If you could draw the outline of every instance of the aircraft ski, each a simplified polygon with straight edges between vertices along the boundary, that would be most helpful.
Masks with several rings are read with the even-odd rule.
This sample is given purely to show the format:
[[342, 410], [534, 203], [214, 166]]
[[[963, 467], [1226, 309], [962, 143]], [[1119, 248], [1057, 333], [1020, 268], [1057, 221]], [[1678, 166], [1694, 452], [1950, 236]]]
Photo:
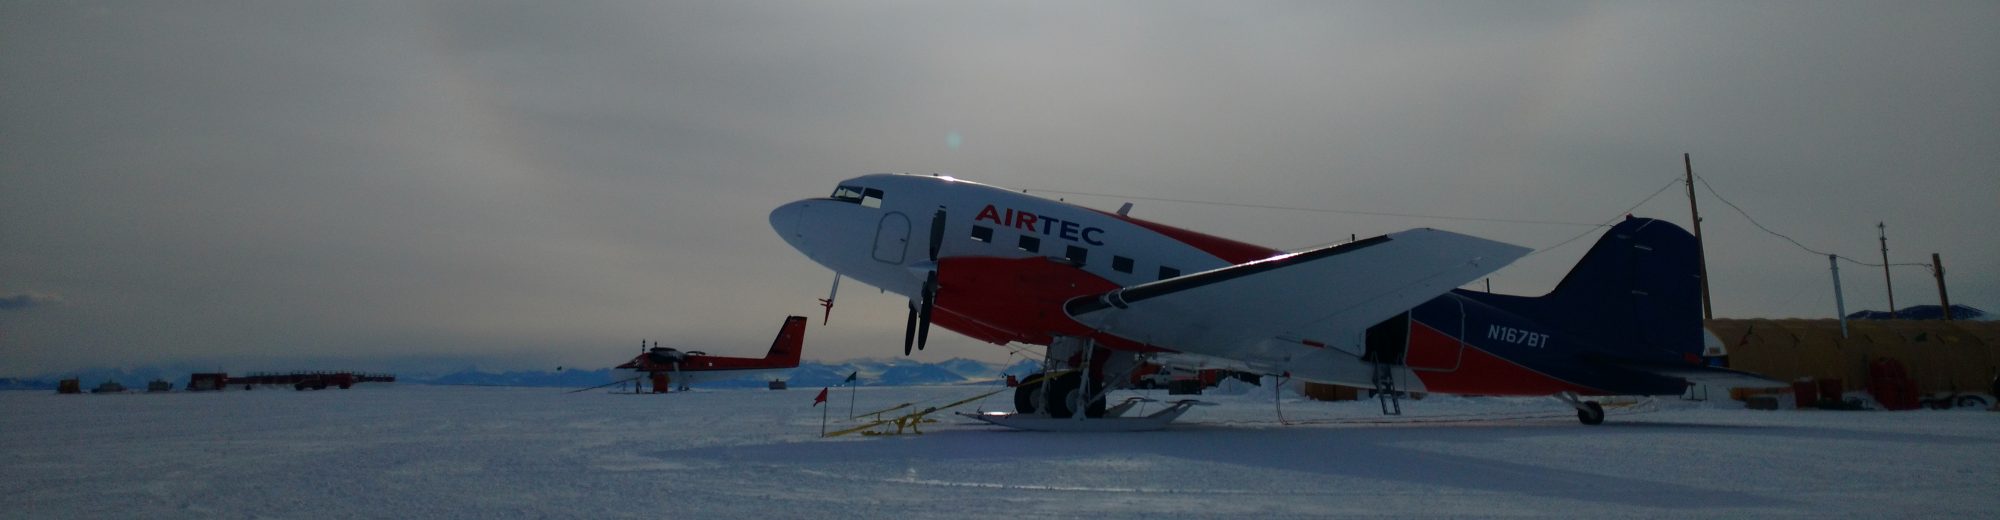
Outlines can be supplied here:
[[1170, 402], [1166, 407], [1146, 415], [1133, 417], [1123, 416], [1139, 404], [1159, 402], [1150, 398], [1130, 397], [1125, 403], [1107, 410], [1101, 418], [1087, 419], [1083, 417], [1057, 418], [1030, 413], [985, 412], [981, 413], [958, 412], [959, 415], [995, 425], [1022, 430], [1046, 432], [1127, 432], [1162, 430], [1194, 406], [1210, 406], [1214, 404], [1193, 400], [1178, 400]]

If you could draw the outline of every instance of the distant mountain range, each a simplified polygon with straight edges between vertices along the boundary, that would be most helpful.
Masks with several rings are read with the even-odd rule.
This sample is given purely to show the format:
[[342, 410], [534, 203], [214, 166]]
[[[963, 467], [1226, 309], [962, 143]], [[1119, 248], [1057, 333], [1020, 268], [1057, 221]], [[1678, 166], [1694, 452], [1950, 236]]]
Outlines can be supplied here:
[[[1892, 313], [1884, 311], [1865, 310], [1851, 313], [1846, 318], [1853, 320], [1884, 320], [1893, 319], [1914, 320], [1943, 320], [1943, 308], [1938, 305], [1915, 305], [1898, 310], [1892, 317]], [[1959, 320], [1992, 320], [1994, 316], [1982, 310], [1968, 306], [1955, 304], [1950, 307], [1953, 318]]]
[[[745, 388], [766, 386], [768, 379], [782, 379], [795, 388], [841, 385], [851, 373], [865, 386], [892, 386], [958, 384], [997, 384], [1008, 375], [1023, 376], [1037, 371], [1039, 364], [1031, 359], [1008, 365], [958, 358], [935, 363], [924, 363], [906, 359], [859, 359], [839, 363], [803, 362], [799, 367], [772, 377], [753, 377], [698, 383], [696, 387], [717, 388]], [[592, 370], [523, 371], [489, 372], [469, 368], [437, 375], [398, 374], [398, 382], [405, 383], [439, 385], [549, 387], [588, 388], [630, 378], [630, 373], [604, 368]], [[94, 369], [33, 378], [0, 378], [0, 390], [54, 390], [61, 379], [76, 376], [86, 390], [106, 381], [116, 381], [130, 388], [144, 388], [147, 382], [162, 379], [173, 382], [176, 389], [185, 388], [192, 370], [181, 368], [144, 367], [136, 369]]]

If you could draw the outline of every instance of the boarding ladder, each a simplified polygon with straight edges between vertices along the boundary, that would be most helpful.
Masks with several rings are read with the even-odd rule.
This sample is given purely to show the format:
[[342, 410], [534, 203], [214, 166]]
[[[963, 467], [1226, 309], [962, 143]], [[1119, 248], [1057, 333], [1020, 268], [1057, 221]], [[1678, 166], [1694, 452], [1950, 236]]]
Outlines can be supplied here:
[[1396, 389], [1394, 369], [1395, 364], [1378, 360], [1374, 363], [1373, 378], [1374, 392], [1382, 411], [1382, 415], [1401, 415], [1399, 396], [1400, 392]]

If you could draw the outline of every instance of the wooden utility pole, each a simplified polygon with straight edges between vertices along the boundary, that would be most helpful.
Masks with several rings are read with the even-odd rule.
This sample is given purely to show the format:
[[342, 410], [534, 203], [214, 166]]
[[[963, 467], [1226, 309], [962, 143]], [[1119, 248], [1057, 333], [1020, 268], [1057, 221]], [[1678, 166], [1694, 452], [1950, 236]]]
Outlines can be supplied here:
[[1684, 153], [1684, 165], [1686, 173], [1686, 184], [1693, 224], [1694, 235], [1697, 240], [1697, 249], [1699, 260], [1699, 274], [1701, 285], [1701, 295], [1704, 320], [1712, 320], [1713, 317], [1705, 255], [1705, 245], [1702, 238], [1701, 220], [1696, 202], [1691, 165], [1691, 159], [1688, 153]]
[[1897, 308], [1894, 303], [1893, 290], [1893, 284], [1890, 274], [1889, 261], [1887, 255], [1885, 222], [1878, 222], [1878, 236], [1881, 242], [1882, 261], [1885, 280], [1885, 286], [1887, 289], [1889, 308], [1891, 319], [1898, 319]]
[[1945, 321], [1952, 321], [1952, 311], [1945, 285], [1944, 278], [1945, 273], [1941, 263], [1941, 259], [1937, 253], [1933, 253], [1933, 271], [1936, 281], [1941, 302], [1942, 314]]
[[1836, 255], [1828, 255], [1829, 264], [1835, 292], [1837, 308], [1837, 314], [1841, 328], [1841, 333], [1843, 338], [1849, 337], [1848, 330], [1847, 316], [1844, 309], [1844, 299], [1841, 286]]

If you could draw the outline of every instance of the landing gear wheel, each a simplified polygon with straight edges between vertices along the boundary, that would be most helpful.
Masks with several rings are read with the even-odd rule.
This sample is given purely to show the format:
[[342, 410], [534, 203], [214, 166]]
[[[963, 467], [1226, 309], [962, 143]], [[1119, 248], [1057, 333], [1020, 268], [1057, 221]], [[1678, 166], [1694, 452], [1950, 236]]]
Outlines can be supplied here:
[[1069, 395], [1079, 383], [1080, 377], [1073, 373], [1048, 380], [1044, 391], [1036, 392], [1038, 399], [1035, 400], [1038, 405], [1045, 405], [1044, 409], [1051, 418], [1071, 418], [1074, 412], [1070, 405]]
[[1595, 402], [1586, 402], [1582, 403], [1584, 409], [1579, 409], [1577, 414], [1581, 423], [1585, 425], [1599, 425], [1604, 421], [1605, 413], [1601, 405]]
[[[1056, 418], [1072, 418], [1078, 405], [1084, 398], [1086, 393], [1082, 388], [1082, 374], [1073, 372], [1057, 378], [1051, 382], [1050, 395], [1054, 398], [1048, 399], [1050, 416]], [[1101, 397], [1091, 403], [1084, 409], [1087, 418], [1101, 418], [1106, 410], [1105, 400]], [[1092, 384], [1093, 391], [1103, 388], [1101, 384]]]
[[1956, 405], [1959, 408], [1986, 408], [1989, 404], [1983, 397], [1975, 395], [1965, 395], [1957, 398]]
[[1015, 390], [1014, 401], [1017, 413], [1024, 414], [1033, 414], [1042, 407], [1036, 404], [1043, 400], [1040, 394], [1042, 383], [1039, 379], [1043, 374], [1038, 373], [1030, 375], [1021, 381], [1032, 381], [1017, 385]]

